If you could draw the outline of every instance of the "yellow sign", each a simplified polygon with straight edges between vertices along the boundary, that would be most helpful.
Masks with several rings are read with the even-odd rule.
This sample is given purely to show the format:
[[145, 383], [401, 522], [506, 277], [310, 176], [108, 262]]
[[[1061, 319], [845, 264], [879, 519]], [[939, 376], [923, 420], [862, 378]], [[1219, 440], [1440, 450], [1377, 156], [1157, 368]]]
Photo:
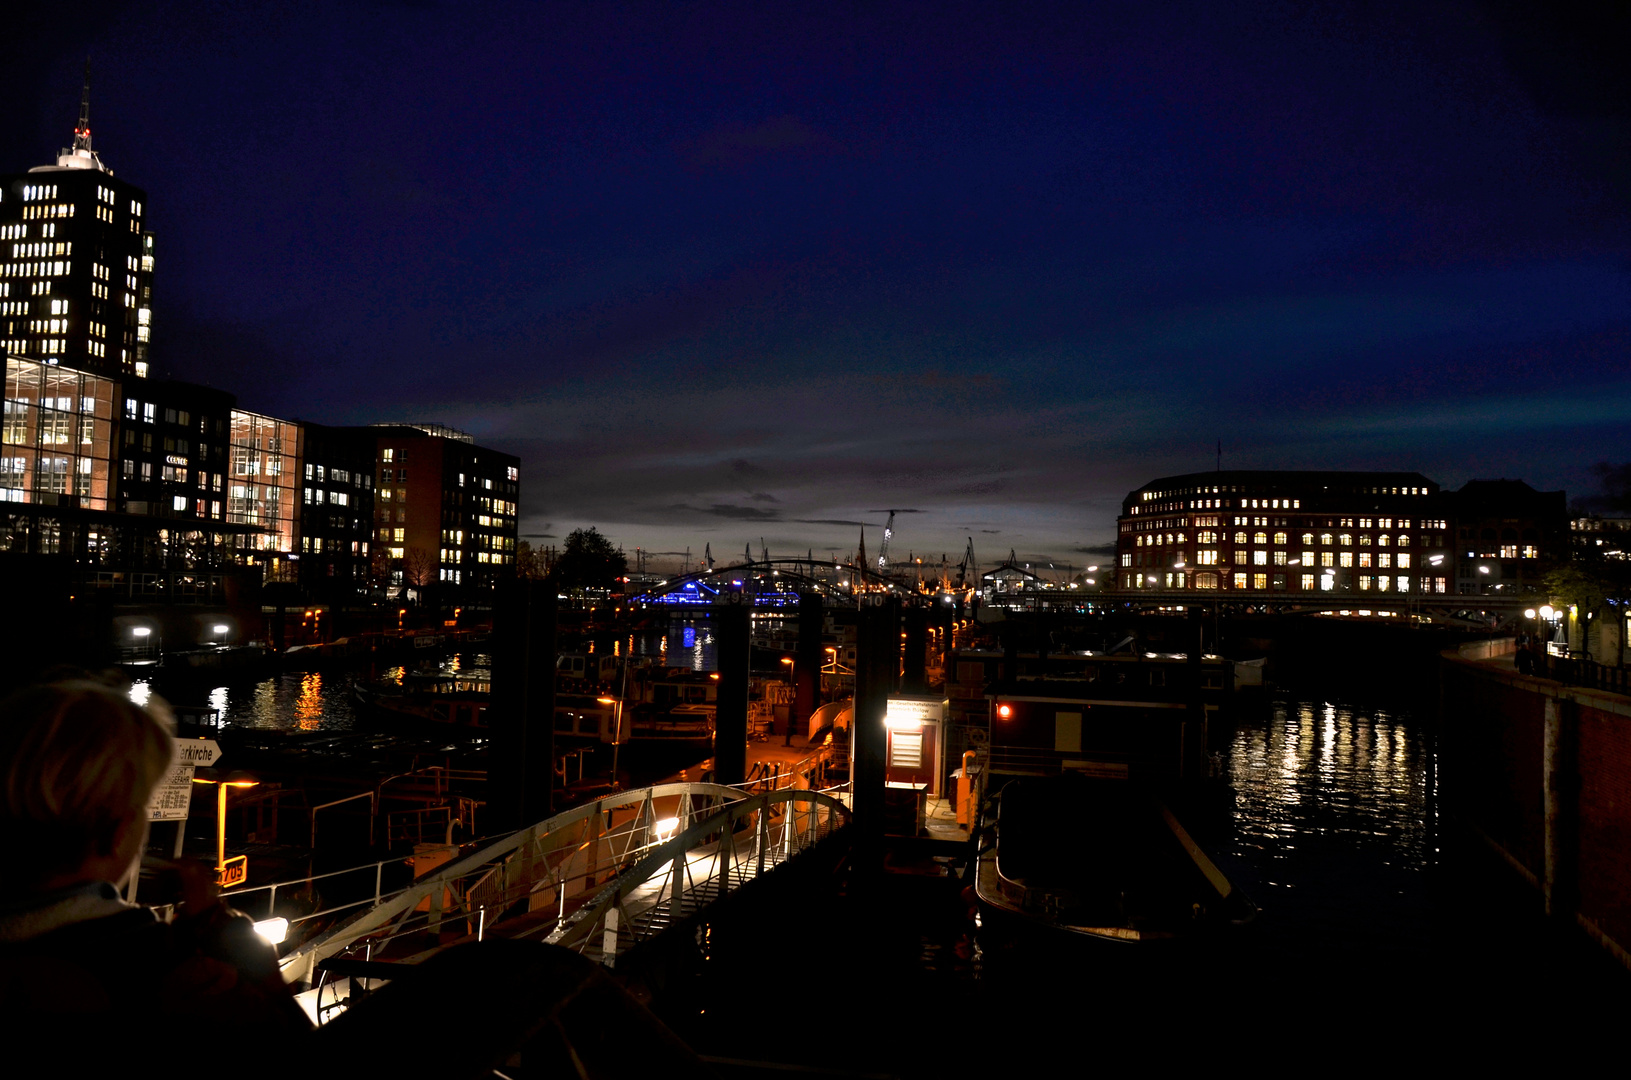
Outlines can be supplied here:
[[247, 856], [241, 855], [232, 857], [226, 860], [223, 865], [217, 868], [217, 888], [225, 889], [241, 885], [247, 881]]

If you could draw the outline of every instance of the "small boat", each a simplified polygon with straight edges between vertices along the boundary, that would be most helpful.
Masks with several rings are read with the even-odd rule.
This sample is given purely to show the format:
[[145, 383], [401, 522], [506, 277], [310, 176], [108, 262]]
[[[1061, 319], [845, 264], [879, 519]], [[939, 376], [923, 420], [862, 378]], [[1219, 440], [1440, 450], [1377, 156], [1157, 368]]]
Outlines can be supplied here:
[[1257, 907], [1214, 865], [1164, 804], [1127, 781], [1069, 774], [1013, 780], [994, 797], [995, 819], [982, 837], [975, 884], [978, 900], [989, 914], [1088, 938], [1124, 943], [1144, 943], [1174, 939], [1241, 925], [1254, 919]]
[[491, 697], [489, 681], [485, 678], [459, 675], [429, 675], [407, 674], [400, 685], [391, 681], [353, 684], [353, 696], [357, 702], [383, 718], [478, 729], [487, 728], [486, 710]]

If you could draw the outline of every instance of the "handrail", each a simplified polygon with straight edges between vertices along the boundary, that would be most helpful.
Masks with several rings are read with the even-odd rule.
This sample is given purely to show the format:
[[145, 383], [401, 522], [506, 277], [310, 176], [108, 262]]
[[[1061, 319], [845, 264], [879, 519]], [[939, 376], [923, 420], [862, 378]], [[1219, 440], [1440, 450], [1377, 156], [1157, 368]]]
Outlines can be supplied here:
[[[840, 800], [808, 789], [786, 788], [765, 793], [729, 805], [653, 850], [632, 867], [622, 872], [588, 903], [580, 907], [545, 938], [547, 943], [569, 947], [581, 945], [589, 939], [597, 926], [604, 926], [608, 911], [619, 907], [629, 894], [655, 877], [665, 866], [674, 865], [678, 874], [681, 859], [700, 841], [714, 833], [722, 833], [720, 844], [730, 843], [734, 833], [730, 826], [750, 814], [769, 809], [770, 804], [808, 802], [849, 819], [851, 810]], [[816, 824], [812, 819], [809, 827], [813, 833]], [[791, 835], [793, 822], [787, 821]]]
[[315, 851], [316, 826], [317, 822], [316, 816], [318, 811], [349, 802], [365, 798], [370, 799], [369, 840], [371, 847], [374, 842], [374, 825], [376, 814], [374, 807], [376, 792], [371, 790], [321, 804], [311, 808], [310, 813], [311, 834], [309, 847]]
[[309, 981], [318, 961], [342, 952], [361, 937], [376, 933], [414, 910], [421, 901], [429, 901], [439, 918], [442, 895], [458, 880], [481, 872], [488, 864], [518, 852], [528, 853], [528, 847], [566, 828], [588, 821], [594, 815], [631, 806], [642, 807], [656, 800], [674, 796], [699, 796], [740, 801], [742, 793], [726, 786], [687, 781], [635, 789], [610, 795], [495, 839], [470, 854], [450, 862], [432, 874], [391, 895], [376, 894], [376, 903], [368, 910], [355, 915], [290, 951], [279, 963], [287, 979], [301, 978]]

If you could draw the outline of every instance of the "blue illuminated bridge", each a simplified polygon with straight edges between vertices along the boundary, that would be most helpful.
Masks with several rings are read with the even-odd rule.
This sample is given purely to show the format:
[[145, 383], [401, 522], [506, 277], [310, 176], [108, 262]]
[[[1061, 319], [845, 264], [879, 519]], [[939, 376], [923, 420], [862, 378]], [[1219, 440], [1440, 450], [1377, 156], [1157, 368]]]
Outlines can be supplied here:
[[915, 575], [885, 573], [850, 563], [828, 563], [807, 559], [772, 559], [716, 567], [670, 578], [628, 598], [631, 603], [688, 607], [706, 607], [719, 603], [750, 603], [755, 607], [773, 608], [797, 606], [801, 593], [814, 593], [829, 599], [852, 600], [863, 593], [907, 596], [919, 594], [919, 580]]

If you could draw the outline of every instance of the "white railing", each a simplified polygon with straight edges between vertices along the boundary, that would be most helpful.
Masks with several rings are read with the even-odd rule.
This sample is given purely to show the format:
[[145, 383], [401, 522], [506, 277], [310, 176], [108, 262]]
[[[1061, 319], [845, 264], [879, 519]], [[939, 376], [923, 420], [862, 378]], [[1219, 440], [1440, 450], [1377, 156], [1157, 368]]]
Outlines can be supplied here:
[[743, 793], [722, 785], [677, 782], [608, 796], [483, 844], [477, 851], [442, 866], [407, 887], [385, 894], [378, 887], [384, 862], [266, 887], [274, 898], [279, 888], [368, 869], [375, 870], [375, 896], [292, 919], [297, 924], [354, 908], [366, 908], [290, 951], [279, 963], [287, 980], [309, 983], [320, 961], [368, 943], [376, 954], [386, 941], [417, 930], [439, 933], [445, 923], [462, 920], [477, 936], [512, 907], [526, 900], [529, 913], [553, 906], [562, 918], [568, 900], [600, 885], [652, 848], [683, 832], [696, 812], [743, 799]]

